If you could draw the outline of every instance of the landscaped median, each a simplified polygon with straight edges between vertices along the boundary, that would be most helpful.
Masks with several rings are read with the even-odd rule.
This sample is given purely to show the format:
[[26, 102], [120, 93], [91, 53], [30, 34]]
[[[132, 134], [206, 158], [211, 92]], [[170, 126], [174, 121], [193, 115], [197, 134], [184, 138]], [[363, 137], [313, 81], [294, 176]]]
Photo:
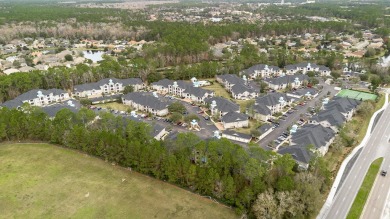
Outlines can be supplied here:
[[378, 158], [371, 164], [369, 169], [365, 177], [361, 187], [357, 195], [349, 212], [347, 216], [347, 219], [352, 219], [359, 218], [362, 212], [370, 192], [380, 168], [383, 158]]

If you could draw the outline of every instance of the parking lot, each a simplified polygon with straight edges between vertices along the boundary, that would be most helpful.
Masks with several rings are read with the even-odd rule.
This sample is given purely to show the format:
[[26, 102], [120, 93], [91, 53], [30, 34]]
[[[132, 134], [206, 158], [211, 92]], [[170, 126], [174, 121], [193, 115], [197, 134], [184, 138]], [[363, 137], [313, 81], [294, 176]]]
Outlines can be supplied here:
[[[280, 141], [278, 138], [285, 132], [289, 132], [288, 128], [295, 124], [299, 125], [299, 120], [302, 119], [306, 120], [312, 116], [307, 114], [311, 107], [315, 107], [315, 103], [319, 101], [326, 96], [329, 91], [330, 95], [328, 96], [334, 96], [337, 92], [332, 85], [327, 84], [320, 80], [320, 84], [323, 88], [317, 97], [307, 101], [304, 105], [297, 105], [294, 110], [290, 113], [286, 113], [287, 116], [282, 116], [285, 118], [277, 122], [280, 124], [273, 124], [275, 127], [273, 131], [258, 142], [259, 146], [266, 150], [274, 150], [278, 143], [277, 142], [271, 143], [275, 140], [279, 141], [281, 145], [283, 141]], [[285, 141], [288, 139], [284, 140]]]

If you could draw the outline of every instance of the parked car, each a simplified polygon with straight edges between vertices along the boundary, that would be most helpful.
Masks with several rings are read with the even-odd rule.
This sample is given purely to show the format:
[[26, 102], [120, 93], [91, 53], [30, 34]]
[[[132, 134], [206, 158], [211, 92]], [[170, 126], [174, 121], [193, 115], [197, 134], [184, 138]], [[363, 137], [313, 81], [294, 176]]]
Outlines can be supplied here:
[[386, 176], [387, 175], [387, 171], [383, 170], [382, 169], [381, 174], [382, 176]]
[[204, 116], [205, 121], [206, 120], [209, 120], [209, 116]]

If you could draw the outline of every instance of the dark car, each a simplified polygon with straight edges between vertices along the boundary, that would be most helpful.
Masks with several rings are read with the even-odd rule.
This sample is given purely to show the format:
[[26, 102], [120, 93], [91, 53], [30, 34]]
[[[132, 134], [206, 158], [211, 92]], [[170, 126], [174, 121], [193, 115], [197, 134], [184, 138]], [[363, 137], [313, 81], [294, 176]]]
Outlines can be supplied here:
[[382, 169], [381, 174], [382, 176], [386, 176], [387, 175], [387, 171], [383, 170]]

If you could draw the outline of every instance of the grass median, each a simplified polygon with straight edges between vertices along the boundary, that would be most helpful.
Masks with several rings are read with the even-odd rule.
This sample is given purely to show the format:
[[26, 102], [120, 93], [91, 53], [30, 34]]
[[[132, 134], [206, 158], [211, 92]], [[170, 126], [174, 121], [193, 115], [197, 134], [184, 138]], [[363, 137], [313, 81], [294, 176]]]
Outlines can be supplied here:
[[361, 187], [357, 195], [347, 216], [347, 219], [352, 219], [359, 218], [362, 212], [372, 187], [379, 171], [383, 158], [379, 158], [376, 160], [371, 164], [369, 169], [365, 177]]

